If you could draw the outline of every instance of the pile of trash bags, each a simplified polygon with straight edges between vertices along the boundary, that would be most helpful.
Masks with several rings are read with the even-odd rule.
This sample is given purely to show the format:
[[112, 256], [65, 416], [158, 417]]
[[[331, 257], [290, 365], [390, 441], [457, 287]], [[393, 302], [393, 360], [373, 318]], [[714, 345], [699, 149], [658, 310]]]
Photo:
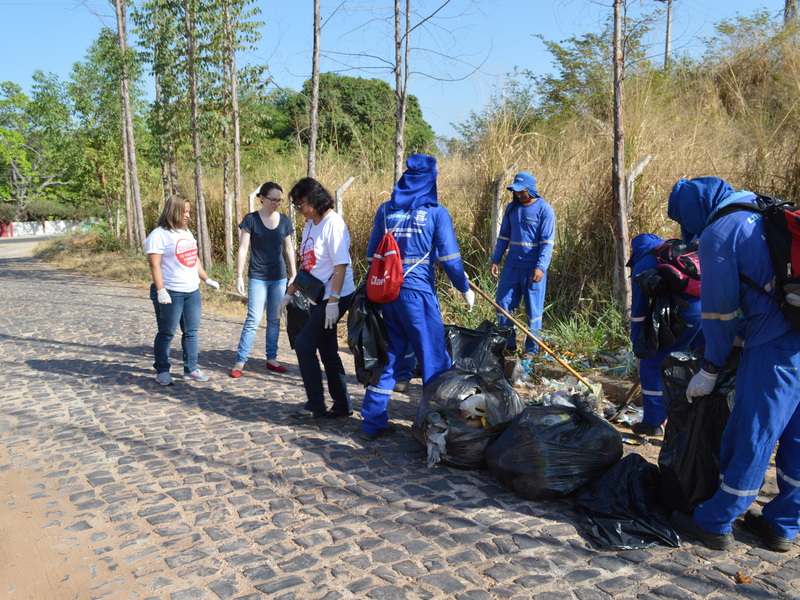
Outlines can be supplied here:
[[439, 463], [465, 469], [486, 469], [485, 451], [487, 446], [495, 440], [512, 420], [524, 410], [525, 406], [518, 394], [510, 385], [499, 368], [479, 371], [454, 368], [442, 374], [425, 387], [412, 428], [413, 436], [427, 449], [427, 467], [432, 467]]
[[568, 495], [580, 488], [593, 478], [599, 476], [621, 459], [623, 451], [621, 434], [597, 413], [588, 398], [578, 393], [570, 396], [558, 395], [555, 402], [527, 407], [506, 429], [502, 435], [487, 449], [486, 456], [490, 472], [508, 489], [521, 497], [532, 500], [549, 499]]

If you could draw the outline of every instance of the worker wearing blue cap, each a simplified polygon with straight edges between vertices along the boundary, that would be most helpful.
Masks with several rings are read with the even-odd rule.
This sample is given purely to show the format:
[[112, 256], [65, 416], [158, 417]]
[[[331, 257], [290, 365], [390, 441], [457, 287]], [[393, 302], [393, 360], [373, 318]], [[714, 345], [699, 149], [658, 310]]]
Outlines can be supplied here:
[[[527, 172], [516, 173], [513, 183], [507, 189], [513, 192], [513, 200], [505, 209], [497, 241], [492, 258], [491, 273], [496, 279], [499, 275], [496, 303], [508, 313], [513, 313], [523, 299], [528, 317], [528, 328], [537, 336], [541, 328], [548, 267], [551, 261], [555, 234], [555, 217], [553, 209], [538, 193], [535, 176]], [[508, 340], [507, 349], [516, 350], [516, 335], [511, 321], [498, 311], [498, 326], [511, 327], [512, 331]], [[536, 353], [539, 346], [528, 336], [525, 346], [526, 353]], [[507, 249], [508, 253], [501, 274], [499, 265]]]

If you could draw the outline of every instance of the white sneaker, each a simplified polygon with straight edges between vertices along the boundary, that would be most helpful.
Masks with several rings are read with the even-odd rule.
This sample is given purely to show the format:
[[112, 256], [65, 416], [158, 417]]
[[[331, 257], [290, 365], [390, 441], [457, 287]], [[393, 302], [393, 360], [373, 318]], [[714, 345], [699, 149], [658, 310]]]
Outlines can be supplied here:
[[192, 380], [202, 382], [208, 381], [211, 377], [205, 374], [198, 368], [190, 373], [184, 373], [183, 378], [185, 380]]
[[156, 375], [156, 382], [163, 386], [173, 385], [173, 381], [169, 372], [164, 372]]

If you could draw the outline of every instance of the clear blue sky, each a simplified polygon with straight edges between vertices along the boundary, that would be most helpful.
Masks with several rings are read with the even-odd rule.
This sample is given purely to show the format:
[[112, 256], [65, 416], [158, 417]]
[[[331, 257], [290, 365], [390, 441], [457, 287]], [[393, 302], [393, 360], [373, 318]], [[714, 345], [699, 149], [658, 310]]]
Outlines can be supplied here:
[[[419, 98], [424, 116], [439, 136], [456, 134], [450, 123], [466, 121], [471, 110], [480, 111], [495, 86], [516, 67], [542, 74], [554, 70], [538, 34], [555, 41], [600, 31], [605, 17], [611, 14], [612, 1], [570, 0], [486, 0], [480, 1], [452, 0], [425, 31], [415, 32], [412, 43], [436, 53], [415, 51], [411, 56], [412, 68], [437, 76], [437, 81], [416, 73], [411, 78], [409, 91]], [[74, 62], [82, 60], [102, 25], [117, 30], [111, 3], [100, 0], [0, 0], [0, 20], [4, 25], [0, 43], [0, 81], [13, 81], [28, 91], [33, 71], [37, 69], [67, 79]], [[338, 71], [353, 76], [378, 77], [394, 82], [386, 68], [380, 68], [382, 58], [393, 56], [392, 22], [376, 20], [381, 16], [391, 20], [393, 3], [388, 0], [325, 0], [322, 4], [322, 71]], [[257, 0], [265, 26], [259, 47], [239, 59], [268, 66], [273, 82], [282, 87], [296, 91], [310, 75], [312, 39], [312, 0]], [[749, 15], [762, 7], [774, 13], [782, 13], [784, 0], [673, 0], [673, 51], [682, 52], [697, 50], [700, 38], [713, 34], [713, 24], [736, 14]], [[665, 22], [654, 23], [652, 52], [655, 58], [663, 55]], [[652, 0], [628, 0], [632, 16], [662, 3]], [[420, 14], [429, 14], [442, 0], [412, 0], [412, 9], [418, 6]], [[376, 58], [355, 58], [352, 53], [369, 53]], [[359, 60], [366, 71], [351, 70]], [[443, 59], [444, 54], [456, 56], [456, 62]], [[451, 82], [442, 79], [467, 77], [463, 81]]]

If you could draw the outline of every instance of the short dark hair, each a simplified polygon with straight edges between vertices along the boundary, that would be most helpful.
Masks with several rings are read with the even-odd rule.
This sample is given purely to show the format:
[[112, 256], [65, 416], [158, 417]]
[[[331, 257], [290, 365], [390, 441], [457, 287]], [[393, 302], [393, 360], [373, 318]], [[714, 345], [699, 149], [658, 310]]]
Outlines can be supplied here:
[[294, 203], [303, 198], [320, 214], [324, 214], [328, 210], [334, 208], [334, 201], [331, 195], [323, 185], [315, 179], [310, 177], [306, 177], [301, 179], [295, 183], [289, 194], [290, 199]]
[[265, 183], [261, 186], [259, 190], [258, 195], [262, 197], [267, 197], [270, 191], [276, 189], [282, 192], [284, 192], [279, 184], [270, 181]]

